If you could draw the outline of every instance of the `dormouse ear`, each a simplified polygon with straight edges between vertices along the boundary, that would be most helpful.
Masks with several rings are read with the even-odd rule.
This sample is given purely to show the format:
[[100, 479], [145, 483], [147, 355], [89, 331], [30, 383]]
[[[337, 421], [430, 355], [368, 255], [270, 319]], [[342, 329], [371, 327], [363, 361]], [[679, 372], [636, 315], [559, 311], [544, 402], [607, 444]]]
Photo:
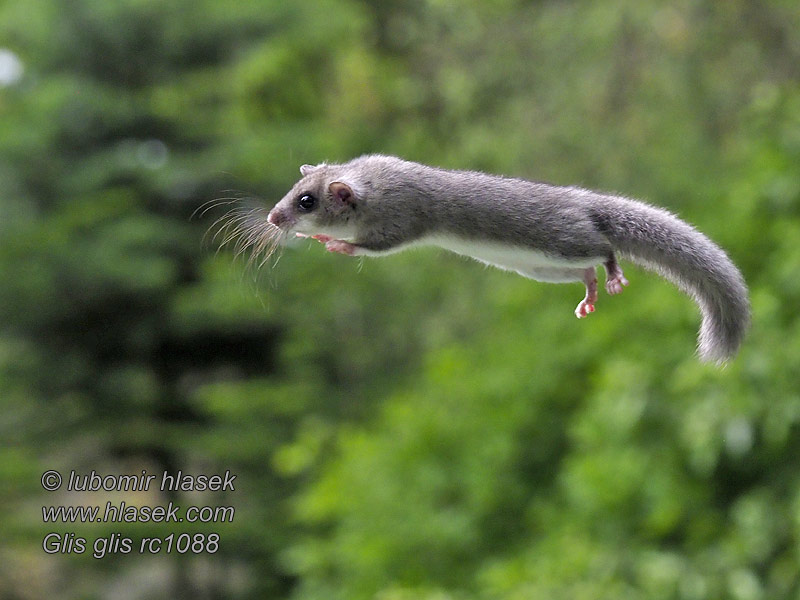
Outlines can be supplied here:
[[300, 171], [301, 175], [306, 176], [313, 172], [317, 167], [312, 165], [306, 164], [305, 164], [300, 167]]
[[335, 181], [329, 185], [329, 189], [334, 199], [337, 199], [344, 203], [348, 204], [352, 206], [356, 204], [356, 198], [351, 187], [342, 182]]

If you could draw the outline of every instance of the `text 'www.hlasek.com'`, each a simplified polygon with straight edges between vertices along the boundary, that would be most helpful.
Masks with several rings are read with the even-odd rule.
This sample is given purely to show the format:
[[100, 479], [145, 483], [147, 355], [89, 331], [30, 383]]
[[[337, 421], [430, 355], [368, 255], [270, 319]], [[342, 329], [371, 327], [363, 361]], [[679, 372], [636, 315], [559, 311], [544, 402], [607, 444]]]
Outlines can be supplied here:
[[[234, 506], [189, 505], [182, 506], [169, 501], [165, 504], [142, 505], [129, 503], [123, 500], [107, 500], [98, 504], [82, 505], [60, 505], [42, 506], [42, 520], [48, 524], [72, 525], [95, 523], [181, 523], [200, 524], [233, 522], [235, 514]], [[227, 470], [224, 474], [206, 475], [164, 471], [157, 475], [143, 471], [136, 475], [102, 475], [92, 471], [87, 474], [80, 474], [72, 470], [64, 478], [58, 470], [48, 470], [42, 474], [41, 485], [47, 491], [54, 492], [58, 490], [81, 493], [167, 492], [233, 492], [236, 475]], [[220, 536], [218, 532], [173, 532], [157, 537], [147, 536], [135, 539], [116, 532], [89, 539], [71, 531], [50, 531], [42, 539], [42, 549], [49, 554], [91, 554], [96, 560], [110, 555], [129, 554], [213, 554], [219, 550]]]

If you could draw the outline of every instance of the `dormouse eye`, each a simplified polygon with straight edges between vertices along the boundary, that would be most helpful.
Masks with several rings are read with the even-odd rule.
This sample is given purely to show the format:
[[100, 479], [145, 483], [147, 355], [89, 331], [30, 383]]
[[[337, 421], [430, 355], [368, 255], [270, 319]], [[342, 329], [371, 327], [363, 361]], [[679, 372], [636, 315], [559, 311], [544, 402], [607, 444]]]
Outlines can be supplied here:
[[298, 199], [297, 204], [298, 209], [303, 212], [308, 212], [312, 210], [316, 207], [317, 203], [317, 198], [309, 194], [304, 194]]

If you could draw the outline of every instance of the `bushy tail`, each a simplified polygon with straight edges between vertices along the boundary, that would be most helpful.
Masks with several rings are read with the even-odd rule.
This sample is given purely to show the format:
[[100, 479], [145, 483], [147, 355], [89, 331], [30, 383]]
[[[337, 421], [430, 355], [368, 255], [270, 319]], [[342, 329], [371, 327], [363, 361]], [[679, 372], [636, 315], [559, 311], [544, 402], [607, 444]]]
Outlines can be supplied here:
[[598, 226], [618, 252], [624, 257], [663, 276], [692, 297], [700, 307], [703, 317], [698, 339], [698, 353], [701, 360], [722, 363], [735, 355], [750, 323], [750, 311], [747, 287], [741, 274], [722, 249], [688, 224], [666, 211], [646, 204], [617, 197], [604, 197], [594, 208], [594, 217]]

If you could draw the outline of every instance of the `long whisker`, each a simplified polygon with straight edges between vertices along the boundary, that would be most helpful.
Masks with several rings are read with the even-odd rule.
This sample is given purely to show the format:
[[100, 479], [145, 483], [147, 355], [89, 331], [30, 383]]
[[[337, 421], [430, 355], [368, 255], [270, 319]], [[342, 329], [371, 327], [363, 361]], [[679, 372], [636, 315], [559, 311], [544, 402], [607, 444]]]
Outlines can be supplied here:
[[227, 197], [223, 198], [217, 198], [206, 201], [195, 209], [190, 217], [192, 221], [195, 217], [202, 218], [208, 211], [220, 206], [228, 204], [232, 204], [240, 201], [240, 198], [232, 197]]
[[280, 229], [267, 221], [268, 211], [262, 207], [249, 208], [241, 206], [237, 206], [228, 210], [212, 224], [208, 231], [215, 230], [210, 240], [219, 244], [217, 251], [226, 246], [232, 245], [232, 251], [235, 259], [249, 252], [245, 265], [247, 270], [253, 269], [257, 272], [267, 265], [280, 247], [285, 235]]
[[216, 227], [216, 231], [211, 239], [211, 243], [215, 242], [220, 233], [229, 231], [234, 225], [238, 227], [240, 223], [246, 221], [251, 215], [252, 209], [237, 208], [230, 210], [212, 224], [207, 232], [207, 233]]
[[248, 254], [245, 262], [245, 271], [254, 271], [254, 276], [272, 261], [273, 268], [281, 257], [286, 234], [279, 228], [271, 224], [267, 219], [269, 212], [264, 206], [254, 205], [257, 200], [232, 196], [210, 200], [202, 204], [193, 212], [192, 219], [196, 216], [201, 218], [211, 211], [223, 207], [228, 207], [222, 215], [215, 219], [203, 237], [204, 241], [217, 245], [216, 254], [226, 247], [230, 248], [235, 260]]
[[238, 229], [244, 225], [249, 217], [249, 213], [239, 214], [238, 211], [230, 211], [224, 216], [224, 220], [221, 219], [212, 224], [211, 228], [218, 228], [211, 239], [212, 243], [216, 241], [219, 235], [225, 233]]

